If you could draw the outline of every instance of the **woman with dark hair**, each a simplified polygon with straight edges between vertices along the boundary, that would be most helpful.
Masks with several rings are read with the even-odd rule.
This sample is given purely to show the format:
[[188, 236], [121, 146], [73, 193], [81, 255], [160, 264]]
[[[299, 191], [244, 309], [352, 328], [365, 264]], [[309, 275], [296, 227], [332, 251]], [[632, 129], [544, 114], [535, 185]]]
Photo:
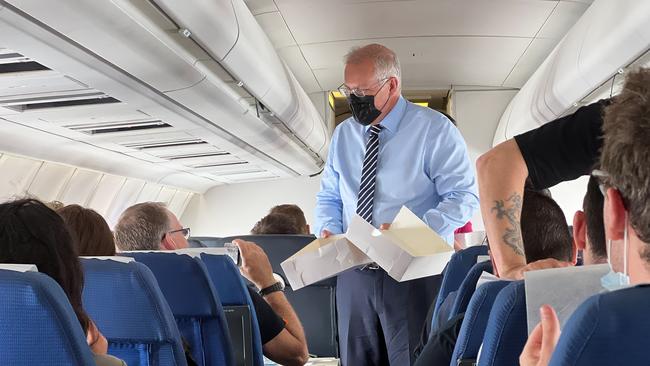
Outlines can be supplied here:
[[66, 294], [87, 337], [87, 341], [94, 355], [97, 365], [126, 365], [122, 361], [106, 354], [108, 346], [106, 340], [83, 309], [82, 302], [82, 294], [84, 281], [82, 268], [73, 246], [73, 241], [64, 224], [63, 219], [52, 210], [39, 201], [32, 199], [23, 199], [0, 204], [0, 263], [35, 264], [40, 272], [48, 275], [58, 283]]
[[116, 251], [113, 235], [108, 225], [102, 216], [92, 209], [85, 208], [79, 205], [73, 204], [55, 210], [63, 219], [69, 232], [72, 237], [77, 255], [82, 256], [114, 256]]

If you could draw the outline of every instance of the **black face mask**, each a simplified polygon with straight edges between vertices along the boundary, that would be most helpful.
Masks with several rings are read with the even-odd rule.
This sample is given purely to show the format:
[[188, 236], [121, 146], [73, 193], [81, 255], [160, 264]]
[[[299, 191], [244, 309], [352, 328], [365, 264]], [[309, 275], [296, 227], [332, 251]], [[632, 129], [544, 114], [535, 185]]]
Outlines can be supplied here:
[[381, 115], [381, 111], [376, 108], [374, 102], [375, 96], [371, 95], [360, 97], [353, 94], [348, 98], [349, 107], [356, 122], [364, 126], [368, 126]]

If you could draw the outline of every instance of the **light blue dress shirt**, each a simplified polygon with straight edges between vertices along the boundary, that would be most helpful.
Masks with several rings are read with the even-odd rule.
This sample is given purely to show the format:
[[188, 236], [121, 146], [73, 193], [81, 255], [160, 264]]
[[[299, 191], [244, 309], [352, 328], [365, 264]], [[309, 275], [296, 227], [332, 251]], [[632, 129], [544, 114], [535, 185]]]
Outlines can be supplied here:
[[[453, 243], [453, 231], [466, 223], [479, 205], [474, 170], [468, 157], [466, 145], [458, 129], [442, 114], [434, 110], [413, 104], [401, 98], [381, 123], [384, 128], [380, 134], [380, 143], [373, 211], [373, 224], [377, 227], [382, 224], [392, 222], [402, 206], [406, 206], [449, 243]], [[332, 138], [327, 162], [322, 175], [320, 191], [317, 196], [314, 230], [318, 237], [324, 228], [335, 234], [345, 232], [351, 219], [356, 212], [358, 194], [366, 143], [369, 137], [369, 126], [363, 126], [350, 118], [337, 126]]]

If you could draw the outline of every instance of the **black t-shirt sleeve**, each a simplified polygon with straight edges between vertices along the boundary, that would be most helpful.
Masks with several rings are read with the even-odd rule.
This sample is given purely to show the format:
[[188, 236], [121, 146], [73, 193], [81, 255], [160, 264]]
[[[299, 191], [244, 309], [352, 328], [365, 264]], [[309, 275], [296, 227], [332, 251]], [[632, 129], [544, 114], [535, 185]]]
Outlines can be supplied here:
[[610, 99], [605, 99], [580, 108], [570, 115], [552, 121], [538, 128], [516, 136], [515, 140], [527, 165], [530, 181], [535, 189], [544, 189], [564, 181], [576, 179], [580, 176], [589, 174], [598, 160], [602, 143], [603, 108], [610, 104]]
[[260, 330], [261, 340], [261, 344], [265, 344], [277, 336], [285, 327], [285, 322], [257, 292], [249, 287], [248, 288], [252, 301], [252, 302], [255, 309]]

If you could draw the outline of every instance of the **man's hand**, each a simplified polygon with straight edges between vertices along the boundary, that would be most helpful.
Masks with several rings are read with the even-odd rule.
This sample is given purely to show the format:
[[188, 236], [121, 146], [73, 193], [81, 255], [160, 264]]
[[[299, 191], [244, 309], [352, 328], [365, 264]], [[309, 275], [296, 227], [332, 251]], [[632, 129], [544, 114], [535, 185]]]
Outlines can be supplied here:
[[326, 230], [322, 230], [321, 234], [321, 238], [324, 238], [325, 239], [333, 235], [330, 231]]
[[540, 308], [541, 321], [534, 329], [529, 337], [520, 357], [520, 366], [546, 366], [550, 361], [551, 357], [560, 337], [560, 324], [554, 309], [547, 305], [545, 305]]
[[237, 239], [233, 241], [239, 248], [242, 260], [242, 264], [240, 268], [242, 275], [254, 284], [259, 289], [263, 289], [274, 284], [276, 281], [273, 275], [272, 267], [268, 258], [264, 251], [255, 243]]
[[379, 229], [382, 230], [389, 230], [391, 225], [390, 223], [383, 223], [385, 224], [381, 224]]

